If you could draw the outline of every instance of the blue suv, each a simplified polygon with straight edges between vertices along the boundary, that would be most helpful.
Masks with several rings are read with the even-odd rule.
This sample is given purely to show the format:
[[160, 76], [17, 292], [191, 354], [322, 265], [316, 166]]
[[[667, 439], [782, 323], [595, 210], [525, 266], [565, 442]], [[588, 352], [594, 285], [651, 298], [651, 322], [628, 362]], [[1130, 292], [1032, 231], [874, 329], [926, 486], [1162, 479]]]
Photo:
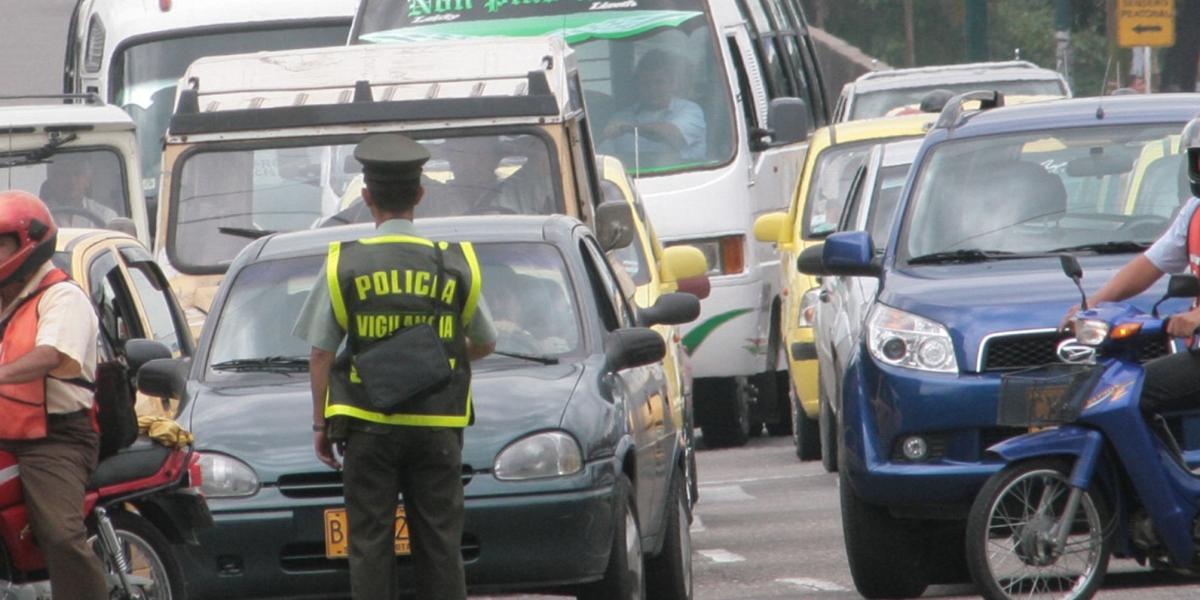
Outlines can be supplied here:
[[[949, 103], [919, 149], [904, 188], [893, 230], [880, 254], [867, 231], [838, 232], [800, 256], [799, 269], [814, 275], [876, 277], [880, 284], [863, 321], [850, 324], [855, 341], [835, 395], [843, 524], [849, 563], [856, 587], [866, 598], [918, 597], [929, 584], [968, 580], [962, 556], [966, 512], [981, 484], [1001, 466], [986, 449], [1024, 430], [997, 427], [997, 401], [1002, 374], [1058, 361], [1073, 340], [1056, 330], [1069, 307], [1080, 301], [1078, 290], [1060, 270], [1059, 254], [1076, 255], [1083, 267], [1085, 288], [1093, 293], [1123, 265], [1157, 239], [1189, 196], [1177, 140], [1179, 131], [1200, 109], [1200, 97], [1189, 95], [1088, 98], [1006, 107], [998, 92], [972, 92]], [[1187, 418], [1170, 420], [1186, 447], [1200, 447], [1200, 431]], [[1134, 302], [1146, 310], [1165, 288], [1165, 279]], [[1142, 355], [1146, 360], [1175, 350], [1166, 342], [1146, 345]], [[966, 101], [979, 101], [980, 110], [964, 110]]]

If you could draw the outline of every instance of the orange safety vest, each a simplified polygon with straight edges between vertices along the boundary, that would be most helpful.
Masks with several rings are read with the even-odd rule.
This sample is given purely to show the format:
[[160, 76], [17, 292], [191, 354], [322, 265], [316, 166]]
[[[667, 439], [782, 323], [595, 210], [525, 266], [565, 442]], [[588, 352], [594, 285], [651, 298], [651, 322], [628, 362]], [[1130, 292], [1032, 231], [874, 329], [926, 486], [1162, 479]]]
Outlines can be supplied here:
[[1200, 207], [1191, 214], [1188, 230], [1187, 242], [1188, 264], [1191, 273], [1200, 278]]
[[[22, 383], [0, 384], [0, 440], [37, 439], [47, 437], [46, 380], [42, 378]], [[0, 365], [9, 364], [35, 349], [38, 327], [38, 302], [43, 293], [51, 286], [70, 280], [69, 276], [60, 269], [53, 269], [44, 277], [35, 291], [22, 300], [5, 324], [0, 325]]]

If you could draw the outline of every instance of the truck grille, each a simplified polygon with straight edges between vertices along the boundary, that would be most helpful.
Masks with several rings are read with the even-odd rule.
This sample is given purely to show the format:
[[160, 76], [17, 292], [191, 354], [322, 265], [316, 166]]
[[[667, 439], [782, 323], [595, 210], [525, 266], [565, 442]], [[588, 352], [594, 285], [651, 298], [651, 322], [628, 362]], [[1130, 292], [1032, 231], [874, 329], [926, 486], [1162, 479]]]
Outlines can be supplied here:
[[[1060, 362], [1056, 352], [1057, 345], [1064, 337], [1056, 331], [1044, 332], [1002, 334], [992, 337], [985, 342], [981, 371], [1000, 371], [1027, 368]], [[1144, 341], [1139, 354], [1139, 360], [1145, 361], [1168, 354], [1173, 350], [1166, 337], [1148, 339]]]

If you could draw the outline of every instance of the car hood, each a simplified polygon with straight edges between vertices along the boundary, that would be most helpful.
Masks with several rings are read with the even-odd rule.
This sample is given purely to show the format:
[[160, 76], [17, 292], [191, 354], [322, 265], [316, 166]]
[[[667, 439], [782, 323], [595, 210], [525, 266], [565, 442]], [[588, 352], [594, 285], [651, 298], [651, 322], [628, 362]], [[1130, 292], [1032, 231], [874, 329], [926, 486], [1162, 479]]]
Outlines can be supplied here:
[[[328, 469], [315, 458], [311, 428], [311, 395], [307, 377], [263, 374], [261, 378], [245, 378], [242, 382], [198, 387], [185, 409], [182, 420], [195, 435], [197, 450], [226, 453], [250, 464], [264, 484], [272, 484], [281, 474], [322, 472]], [[476, 470], [490, 469], [495, 456], [504, 446], [527, 432], [558, 427], [584, 369], [580, 364], [479, 369], [472, 375], [476, 421], [464, 434], [463, 462]]]
[[[1081, 301], [1077, 287], [1063, 274], [1058, 258], [1049, 257], [968, 264], [910, 267], [888, 271], [878, 297], [881, 303], [933, 320], [945, 326], [954, 340], [960, 367], [966, 371], [974, 370], [977, 353], [984, 337], [992, 333], [1054, 328], [1059, 326], [1068, 309]], [[1127, 262], [1132, 255], [1079, 257], [1084, 271], [1083, 286], [1089, 295], [1093, 294]], [[1166, 291], [1166, 277], [1131, 301], [1142, 310], [1149, 311], [1154, 302]], [[1164, 315], [1187, 307], [1188, 300], [1173, 300], [1163, 305]]]

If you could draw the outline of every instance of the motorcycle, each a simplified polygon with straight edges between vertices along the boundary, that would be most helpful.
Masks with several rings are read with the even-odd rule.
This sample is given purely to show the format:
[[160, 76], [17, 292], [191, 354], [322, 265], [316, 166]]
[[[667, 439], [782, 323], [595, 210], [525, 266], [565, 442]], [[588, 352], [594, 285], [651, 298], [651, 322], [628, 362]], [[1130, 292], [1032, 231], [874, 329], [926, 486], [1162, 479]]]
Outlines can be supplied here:
[[[1200, 573], [1200, 520], [1200, 476], [1192, 474], [1163, 418], [1143, 414], [1139, 405], [1145, 373], [1137, 357], [1143, 344], [1164, 339], [1167, 319], [1157, 317], [1159, 305], [1168, 298], [1197, 298], [1200, 284], [1193, 275], [1172, 276], [1166, 294], [1148, 315], [1127, 304], [1105, 304], [1089, 310], [1085, 304], [1074, 320], [1075, 340], [1063, 355], [1076, 361], [1003, 376], [998, 419], [1002, 425], [1031, 427], [1030, 432], [989, 447], [988, 452], [1008, 463], [985, 483], [970, 509], [967, 526], [966, 556], [971, 575], [984, 597], [994, 600], [1042, 598], [1077, 600], [1091, 598], [1100, 587], [1111, 555], [1134, 558], [1141, 564], [1188, 573]], [[1074, 257], [1063, 256], [1063, 270], [1078, 286], [1082, 271]]]

